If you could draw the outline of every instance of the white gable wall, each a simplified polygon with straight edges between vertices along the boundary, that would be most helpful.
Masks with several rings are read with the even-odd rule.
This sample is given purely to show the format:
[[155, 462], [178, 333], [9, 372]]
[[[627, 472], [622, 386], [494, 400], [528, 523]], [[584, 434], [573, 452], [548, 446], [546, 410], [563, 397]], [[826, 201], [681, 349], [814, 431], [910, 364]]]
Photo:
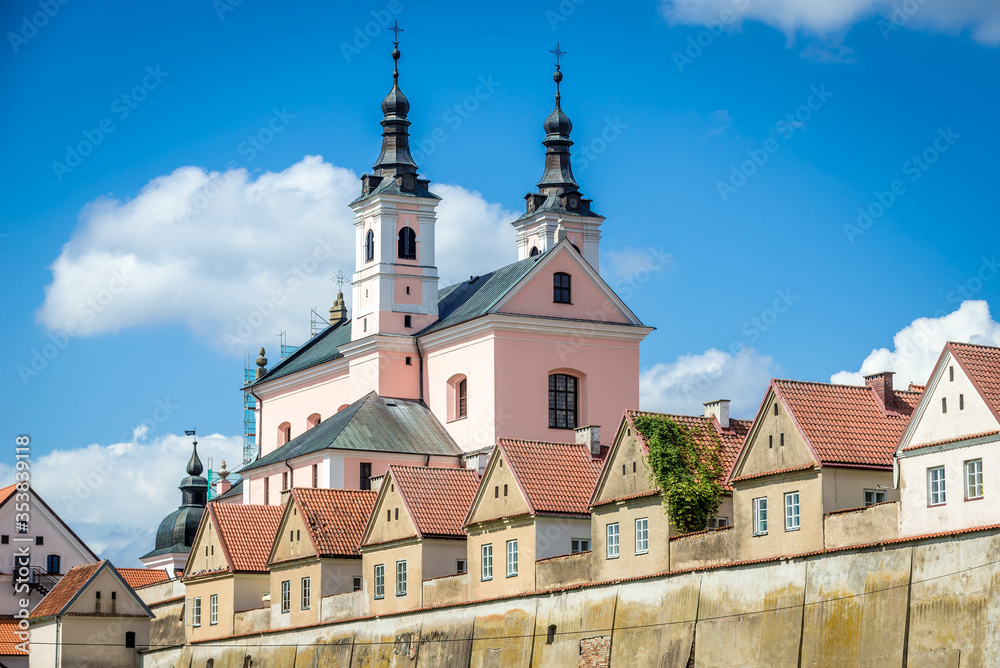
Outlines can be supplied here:
[[[938, 372], [928, 388], [929, 396], [925, 399], [926, 407], [915, 426], [908, 446], [931, 443], [959, 438], [1000, 429], [1000, 425], [960, 365], [947, 353], [939, 365]], [[942, 412], [942, 398], [947, 399], [947, 412]], [[950, 380], [949, 368], [954, 368], [954, 381]], [[964, 409], [960, 409], [960, 394], [964, 399]]]

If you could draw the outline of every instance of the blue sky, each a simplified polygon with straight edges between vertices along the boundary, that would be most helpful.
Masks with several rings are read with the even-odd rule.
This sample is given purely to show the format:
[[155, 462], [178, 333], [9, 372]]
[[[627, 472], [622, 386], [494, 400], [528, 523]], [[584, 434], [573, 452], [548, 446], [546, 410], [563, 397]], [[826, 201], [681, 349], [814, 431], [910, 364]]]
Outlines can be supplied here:
[[[280, 330], [295, 344], [308, 336], [310, 307], [328, 310], [337, 289], [329, 277], [353, 271], [348, 202], [379, 153], [379, 103], [391, 85], [390, 34], [378, 22], [397, 18], [402, 26], [401, 86], [411, 103], [412, 132], [421, 170], [442, 197], [439, 266], [443, 278], [483, 273], [515, 258], [510, 221], [542, 172], [541, 122], [552, 108], [552, 49], [557, 39], [565, 50], [562, 106], [572, 120], [577, 180], [603, 216], [602, 273], [654, 332], [642, 349], [644, 408], [692, 411], [703, 401], [727, 395], [739, 416], [751, 416], [770, 376], [857, 383], [857, 373], [894, 367], [902, 382], [923, 381], [944, 340], [954, 338], [1000, 344], [1000, 329], [988, 310], [997, 303], [996, 165], [1000, 10], [985, 0], [954, 7], [930, 0], [894, 17], [889, 3], [719, 0], [631, 3], [628, 9], [591, 0], [494, 5], [459, 3], [269, 3], [227, 0], [149, 4], [6, 2], [0, 11], [4, 138], [0, 266], [5, 287], [0, 431], [13, 449], [15, 434], [31, 434], [41, 493], [103, 551], [129, 561], [149, 536], [145, 516], [161, 517], [178, 503], [185, 430], [197, 426], [206, 456], [233, 456], [242, 427], [240, 387], [244, 355], [265, 346], [274, 361]], [[116, 462], [91, 494], [53, 500], [94, 457]], [[135, 516], [119, 525], [99, 504], [143, 485], [151, 486]], [[286, 273], [318, 249], [326, 249], [300, 286], [291, 286]], [[238, 324], [256, 313], [265, 317], [244, 336]], [[272, 311], [265, 302], [276, 285], [284, 299]]]

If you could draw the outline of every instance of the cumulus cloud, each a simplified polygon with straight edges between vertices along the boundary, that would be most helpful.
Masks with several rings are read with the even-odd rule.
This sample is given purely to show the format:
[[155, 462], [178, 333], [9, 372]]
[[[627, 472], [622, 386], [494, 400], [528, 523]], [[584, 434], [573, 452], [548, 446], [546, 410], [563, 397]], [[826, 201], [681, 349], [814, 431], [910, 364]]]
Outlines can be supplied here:
[[663, 0], [662, 12], [672, 24], [702, 25], [729, 24], [744, 20], [758, 21], [775, 27], [791, 37], [798, 33], [828, 37], [848, 29], [856, 22], [877, 15], [890, 26], [890, 31], [896, 27], [917, 28], [955, 34], [967, 31], [976, 42], [991, 46], [1000, 45], [1000, 5], [994, 0], [908, 0], [904, 2], [897, 0]]
[[[161, 520], [181, 504], [181, 492], [176, 488], [185, 474], [185, 466], [191, 454], [191, 441], [189, 436], [163, 435], [149, 442], [141, 438], [109, 445], [93, 444], [79, 448], [55, 450], [32, 461], [32, 486], [45, 501], [84, 541], [99, 557], [111, 559], [117, 566], [139, 566], [138, 557], [153, 549], [156, 528]], [[206, 468], [211, 456], [217, 469], [224, 458], [230, 470], [242, 460], [242, 436], [199, 435], [199, 454]], [[13, 470], [5, 465], [0, 478], [13, 482]]]
[[[196, 167], [183, 167], [149, 182], [134, 198], [124, 201], [109, 196], [92, 202], [82, 211], [77, 229], [52, 266], [53, 277], [36, 317], [51, 331], [82, 336], [101, 335], [132, 327], [178, 323], [236, 356], [283, 329], [292, 343], [308, 338], [310, 308], [325, 315], [337, 291], [330, 279], [340, 269], [350, 276], [355, 264], [353, 214], [347, 205], [360, 193], [356, 174], [311, 155], [281, 172], [267, 172], [255, 177], [244, 168], [212, 173]], [[510, 222], [516, 215], [459, 186], [437, 185], [434, 189], [444, 198], [438, 210], [437, 265], [458, 281], [492, 263], [498, 266], [514, 259], [516, 254]]]
[[640, 406], [644, 409], [680, 414], [703, 414], [703, 403], [716, 399], [731, 399], [731, 414], [735, 417], [753, 417], [771, 378], [778, 375], [779, 368], [770, 356], [761, 355], [751, 348], [744, 347], [736, 355], [713, 348], [699, 354], [686, 354], [669, 364], [659, 363], [642, 372], [640, 378]]
[[893, 349], [881, 348], [873, 350], [863, 361], [858, 371], [841, 371], [831, 376], [831, 382], [840, 384], [863, 385], [865, 375], [888, 371], [896, 372], [896, 387], [904, 388], [909, 383], [925, 384], [945, 344], [949, 341], [956, 341], [995, 346], [1000, 346], [1000, 324], [992, 318], [986, 301], [969, 301], [963, 301], [958, 310], [935, 317], [918, 318], [893, 336]]

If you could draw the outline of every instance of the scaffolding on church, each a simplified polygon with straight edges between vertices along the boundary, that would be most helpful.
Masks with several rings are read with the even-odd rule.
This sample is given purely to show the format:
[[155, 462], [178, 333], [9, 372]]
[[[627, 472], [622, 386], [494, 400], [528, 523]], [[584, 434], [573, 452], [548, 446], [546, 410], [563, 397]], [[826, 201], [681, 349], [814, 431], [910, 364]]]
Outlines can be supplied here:
[[[248, 464], [254, 461], [257, 452], [256, 437], [256, 402], [250, 391], [244, 391], [244, 414], [243, 463]], [[252, 383], [256, 377], [256, 365], [251, 360], [249, 355], [245, 355], [245, 385]]]
[[278, 335], [280, 339], [280, 356], [282, 360], [296, 352], [301, 346], [294, 346], [286, 344], [286, 331], [281, 331]]
[[311, 336], [314, 337], [329, 325], [329, 321], [317, 312], [315, 306], [311, 312]]

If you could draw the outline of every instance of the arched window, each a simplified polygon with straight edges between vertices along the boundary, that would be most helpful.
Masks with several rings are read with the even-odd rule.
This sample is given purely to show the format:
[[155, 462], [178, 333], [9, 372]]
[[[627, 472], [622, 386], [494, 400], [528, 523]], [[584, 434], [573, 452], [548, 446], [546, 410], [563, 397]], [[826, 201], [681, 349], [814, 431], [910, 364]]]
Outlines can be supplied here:
[[562, 429], [575, 429], [577, 425], [578, 407], [578, 394], [579, 382], [576, 377], [565, 374], [550, 374], [549, 379], [549, 428]]
[[540, 252], [537, 246], [533, 246], [529, 254], [529, 257], [533, 257], [538, 256]]
[[412, 228], [408, 227], [403, 227], [400, 231], [398, 237], [398, 259], [416, 260], [416, 235]]
[[51, 554], [46, 556], [46, 570], [47, 574], [61, 574], [61, 555]]
[[307, 418], [307, 429], [310, 429], [318, 425], [321, 421], [321, 415], [318, 413], [314, 413]]
[[284, 422], [278, 426], [278, 445], [279, 447], [287, 443], [291, 440], [290, 434], [291, 428], [290, 423]]
[[467, 416], [467, 379], [463, 379], [458, 383], [457, 394], [457, 404], [456, 409], [457, 413], [457, 417], [462, 418]]
[[374, 260], [375, 243], [374, 242], [374, 234], [372, 230], [369, 230], [366, 235], [364, 250], [365, 261], [370, 262]]
[[339, 412], [343, 410], [349, 406], [349, 404], [342, 404], [337, 410], [337, 412]]
[[553, 276], [553, 299], [554, 303], [571, 303], [571, 275], [561, 272], [556, 272]]

